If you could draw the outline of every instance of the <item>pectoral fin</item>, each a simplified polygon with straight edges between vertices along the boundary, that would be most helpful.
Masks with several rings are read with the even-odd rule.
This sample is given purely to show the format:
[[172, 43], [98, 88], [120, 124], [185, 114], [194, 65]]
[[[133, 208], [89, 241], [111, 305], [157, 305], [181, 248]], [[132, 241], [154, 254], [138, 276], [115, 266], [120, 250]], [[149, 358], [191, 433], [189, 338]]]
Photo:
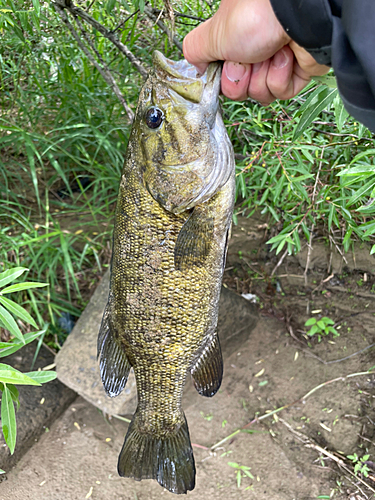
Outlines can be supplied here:
[[193, 266], [202, 267], [209, 253], [212, 243], [214, 227], [214, 221], [212, 217], [208, 216], [202, 208], [196, 207], [181, 229], [176, 242], [174, 253], [175, 268], [182, 271], [187, 269], [191, 269]]
[[200, 394], [207, 397], [212, 397], [218, 390], [221, 384], [223, 373], [223, 361], [218, 336], [215, 334], [213, 341], [204, 351], [194, 367], [192, 368], [191, 373], [194, 381], [194, 385], [198, 392]]
[[116, 341], [112, 330], [109, 311], [110, 307], [110, 303], [108, 303], [104, 312], [98, 338], [98, 353], [100, 372], [103, 385], [106, 392], [110, 397], [114, 397], [120, 394], [124, 388], [126, 384], [131, 366], [125, 352], [120, 344]]

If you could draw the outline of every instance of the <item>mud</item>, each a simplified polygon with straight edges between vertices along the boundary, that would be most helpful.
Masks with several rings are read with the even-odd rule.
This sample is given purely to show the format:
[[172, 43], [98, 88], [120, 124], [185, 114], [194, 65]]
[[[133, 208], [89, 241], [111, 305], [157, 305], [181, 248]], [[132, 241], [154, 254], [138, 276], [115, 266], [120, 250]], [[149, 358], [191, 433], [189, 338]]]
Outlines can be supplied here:
[[[303, 260], [286, 256], [280, 264], [280, 257], [270, 253], [264, 243], [268, 238], [264, 219], [242, 219], [234, 231], [229, 249], [225, 285], [240, 293], [251, 293], [257, 296], [260, 319], [255, 329], [224, 361], [224, 380], [219, 393], [212, 399], [201, 398], [189, 383], [183, 401], [189, 426], [197, 468], [197, 482], [195, 490], [187, 495], [193, 500], [214, 499], [301, 500], [324, 498], [360, 500], [373, 497], [375, 490], [375, 449], [374, 374], [365, 372], [375, 365], [374, 347], [375, 339], [375, 281], [370, 269], [349, 268], [343, 264], [341, 272], [333, 273], [328, 267], [316, 266], [307, 273], [307, 287], [305, 283]], [[151, 480], [139, 482], [118, 477], [116, 470], [117, 459], [128, 424], [115, 418], [108, 418], [79, 397], [6, 476], [0, 486], [0, 500], [74, 500], [83, 499], [150, 500], [175, 497]], [[325, 316], [332, 319], [339, 336], [308, 337], [304, 322], [311, 317], [321, 318]], [[369, 453], [366, 475], [355, 472], [352, 461], [346, 457], [356, 453], [360, 458]], [[253, 479], [237, 469], [236, 465], [248, 467]]]

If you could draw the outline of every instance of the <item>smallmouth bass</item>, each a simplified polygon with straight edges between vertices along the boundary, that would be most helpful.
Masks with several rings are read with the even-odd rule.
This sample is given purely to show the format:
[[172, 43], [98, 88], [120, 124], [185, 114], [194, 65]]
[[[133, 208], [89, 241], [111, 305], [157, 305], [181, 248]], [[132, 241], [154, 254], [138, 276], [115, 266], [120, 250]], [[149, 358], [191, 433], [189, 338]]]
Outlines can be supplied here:
[[182, 395], [187, 376], [190, 372], [195, 386], [200, 395], [212, 397], [221, 385], [223, 366], [217, 330], [218, 304], [233, 210], [235, 187], [233, 149], [224, 126], [219, 107], [221, 64], [212, 62], [203, 77], [198, 77], [195, 68], [183, 60], [176, 62], [167, 59], [157, 50], [153, 56], [153, 69], [141, 91], [129, 141], [119, 190], [113, 239], [110, 290], [98, 337], [98, 354], [102, 381], [108, 396], [116, 396], [124, 389], [131, 366], [134, 370], [137, 385], [138, 405], [128, 429], [118, 463], [119, 475], [140, 480], [152, 477], [172, 493], [185, 493], [195, 487], [195, 466], [186, 419], [181, 406]]

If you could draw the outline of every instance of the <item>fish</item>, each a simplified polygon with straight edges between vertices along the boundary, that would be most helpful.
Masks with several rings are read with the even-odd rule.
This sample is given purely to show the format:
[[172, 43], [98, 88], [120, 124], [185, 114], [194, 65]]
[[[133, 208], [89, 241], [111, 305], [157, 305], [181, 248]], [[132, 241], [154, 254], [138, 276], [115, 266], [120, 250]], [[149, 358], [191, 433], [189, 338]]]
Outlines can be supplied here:
[[224, 125], [219, 105], [221, 63], [211, 63], [203, 76], [185, 60], [172, 61], [156, 50], [153, 54], [153, 67], [141, 91], [128, 143], [119, 189], [114, 226], [109, 294], [98, 335], [98, 357], [102, 383], [107, 394], [114, 398], [124, 389], [131, 368], [133, 368], [137, 387], [138, 405], [127, 431], [118, 462], [118, 475], [138, 480], [153, 479], [172, 493], [183, 494], [194, 489], [196, 472], [186, 417], [181, 405], [183, 390], [189, 373], [199, 394], [210, 398], [219, 390], [223, 374], [223, 362], [217, 330], [219, 300], [235, 198], [235, 166], [233, 149]]

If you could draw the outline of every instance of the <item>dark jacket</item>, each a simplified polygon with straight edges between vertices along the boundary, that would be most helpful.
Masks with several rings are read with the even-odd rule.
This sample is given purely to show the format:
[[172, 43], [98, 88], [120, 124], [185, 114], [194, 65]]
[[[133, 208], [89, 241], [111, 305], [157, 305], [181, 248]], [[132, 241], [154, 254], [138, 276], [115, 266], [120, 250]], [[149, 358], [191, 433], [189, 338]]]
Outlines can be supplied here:
[[272, 6], [279, 21], [292, 39], [307, 50], [315, 59], [319, 63], [329, 65], [334, 68], [339, 90], [345, 106], [348, 112], [375, 132], [375, 0], [271, 0]]

